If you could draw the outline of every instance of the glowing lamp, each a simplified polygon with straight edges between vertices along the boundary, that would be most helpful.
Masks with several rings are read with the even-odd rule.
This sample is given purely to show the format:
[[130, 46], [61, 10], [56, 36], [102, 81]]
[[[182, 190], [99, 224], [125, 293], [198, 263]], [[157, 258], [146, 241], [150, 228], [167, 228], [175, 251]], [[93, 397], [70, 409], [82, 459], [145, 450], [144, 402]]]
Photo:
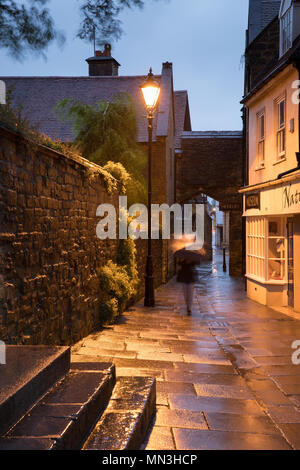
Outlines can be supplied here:
[[158, 83], [154, 78], [151, 67], [145, 82], [141, 87], [141, 89], [146, 106], [149, 110], [153, 110], [155, 107], [157, 103], [160, 93], [160, 88]]

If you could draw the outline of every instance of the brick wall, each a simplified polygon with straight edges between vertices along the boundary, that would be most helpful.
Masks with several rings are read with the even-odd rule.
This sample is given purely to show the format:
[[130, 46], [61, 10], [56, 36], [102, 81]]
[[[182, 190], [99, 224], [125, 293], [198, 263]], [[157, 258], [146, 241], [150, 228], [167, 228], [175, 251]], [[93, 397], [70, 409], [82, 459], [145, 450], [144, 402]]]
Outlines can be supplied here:
[[[230, 136], [223, 137], [217, 136], [203, 137], [203, 133], [192, 132], [183, 134], [182, 143], [182, 157], [177, 157], [176, 168], [176, 194], [178, 202], [183, 203], [203, 193], [220, 202], [220, 204], [241, 204], [241, 196], [237, 193], [243, 182], [243, 144], [242, 135], [229, 137]], [[235, 275], [243, 275], [242, 236], [242, 215], [240, 211], [230, 211], [230, 274]]]
[[[0, 128], [0, 171], [1, 175], [0, 190], [0, 338], [12, 344], [70, 344], [85, 336], [100, 326], [98, 310], [101, 299], [97, 271], [109, 259], [115, 260], [118, 242], [114, 240], [101, 241], [96, 236], [96, 209], [99, 204], [106, 203], [117, 204], [118, 194], [109, 196], [98, 178], [91, 180], [87, 177], [85, 164], [73, 160], [47, 148], [41, 147], [35, 148], [20, 136]], [[161, 241], [156, 241], [154, 249], [155, 281], [157, 286], [161, 281]], [[137, 241], [139, 272], [145, 272], [146, 242]], [[139, 295], [143, 295], [144, 280], [142, 274]]]

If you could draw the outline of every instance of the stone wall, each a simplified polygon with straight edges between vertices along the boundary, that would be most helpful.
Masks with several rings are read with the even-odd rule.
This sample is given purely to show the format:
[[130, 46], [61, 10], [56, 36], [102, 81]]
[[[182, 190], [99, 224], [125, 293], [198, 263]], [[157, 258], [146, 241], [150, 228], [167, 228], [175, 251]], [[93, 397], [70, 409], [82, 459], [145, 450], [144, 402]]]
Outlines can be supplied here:
[[[70, 344], [89, 334], [100, 326], [99, 307], [101, 300], [97, 270], [110, 259], [115, 260], [117, 251], [118, 240], [101, 241], [96, 236], [96, 225], [99, 220], [96, 216], [96, 208], [103, 203], [117, 204], [118, 194], [108, 195], [99, 177], [92, 179], [87, 176], [87, 163], [84, 159], [76, 161], [47, 148], [39, 146], [32, 147], [30, 143], [18, 135], [0, 128], [0, 171], [1, 175], [0, 192], [0, 339], [12, 344]], [[158, 286], [162, 280], [161, 271], [162, 243], [158, 240], [154, 245], [155, 282]], [[137, 243], [139, 272], [145, 272], [146, 242], [141, 240]], [[144, 278], [141, 273], [141, 282], [138, 295], [143, 295]]]

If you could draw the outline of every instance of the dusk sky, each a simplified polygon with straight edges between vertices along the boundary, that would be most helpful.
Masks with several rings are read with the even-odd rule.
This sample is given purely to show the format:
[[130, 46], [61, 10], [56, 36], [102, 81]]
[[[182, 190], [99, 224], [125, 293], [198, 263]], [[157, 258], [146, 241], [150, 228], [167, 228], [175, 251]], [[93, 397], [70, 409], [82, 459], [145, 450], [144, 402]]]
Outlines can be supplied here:
[[[113, 44], [113, 55], [120, 64], [119, 75], [146, 75], [151, 65], [155, 74], [160, 74], [162, 61], [173, 62], [174, 84], [175, 90], [188, 90], [193, 130], [238, 130], [242, 128], [240, 101], [243, 93], [243, 56], [245, 44], [245, 31], [247, 26], [248, 0], [146, 0], [146, 7], [142, 10], [136, 9], [128, 11], [122, 15], [124, 34], [121, 39]], [[47, 60], [30, 56], [26, 57], [22, 63], [14, 61], [4, 50], [0, 50], [0, 75], [31, 76], [84, 76], [88, 74], [88, 66], [85, 59], [93, 55], [93, 46], [75, 38], [76, 30], [79, 23], [78, 0], [51, 0], [49, 6], [58, 29], [65, 31], [66, 42], [62, 48], [53, 43], [46, 52]]]

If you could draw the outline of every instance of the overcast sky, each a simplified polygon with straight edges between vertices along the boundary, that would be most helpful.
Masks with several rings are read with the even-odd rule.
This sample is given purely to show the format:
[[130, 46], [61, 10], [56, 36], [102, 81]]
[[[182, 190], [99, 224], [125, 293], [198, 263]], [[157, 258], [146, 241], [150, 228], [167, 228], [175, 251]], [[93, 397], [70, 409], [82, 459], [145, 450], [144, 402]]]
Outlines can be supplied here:
[[[242, 128], [240, 100], [243, 92], [243, 59], [248, 10], [248, 0], [146, 0], [146, 7], [142, 10], [131, 10], [122, 15], [124, 34], [120, 41], [113, 43], [113, 55], [120, 64], [119, 75], [142, 75], [147, 73], [151, 65], [155, 74], [160, 74], [162, 61], [173, 62], [174, 84], [175, 90], [188, 89], [193, 130], [238, 130]], [[60, 49], [54, 44], [48, 48], [46, 61], [41, 58], [28, 57], [21, 64], [8, 56], [6, 52], [0, 50], [0, 75], [59, 76], [84, 76], [88, 74], [88, 67], [85, 59], [93, 55], [93, 46], [75, 38], [76, 28], [79, 23], [78, 8], [78, 0], [51, 0], [49, 6], [58, 28], [64, 30], [67, 40], [64, 46]]]

